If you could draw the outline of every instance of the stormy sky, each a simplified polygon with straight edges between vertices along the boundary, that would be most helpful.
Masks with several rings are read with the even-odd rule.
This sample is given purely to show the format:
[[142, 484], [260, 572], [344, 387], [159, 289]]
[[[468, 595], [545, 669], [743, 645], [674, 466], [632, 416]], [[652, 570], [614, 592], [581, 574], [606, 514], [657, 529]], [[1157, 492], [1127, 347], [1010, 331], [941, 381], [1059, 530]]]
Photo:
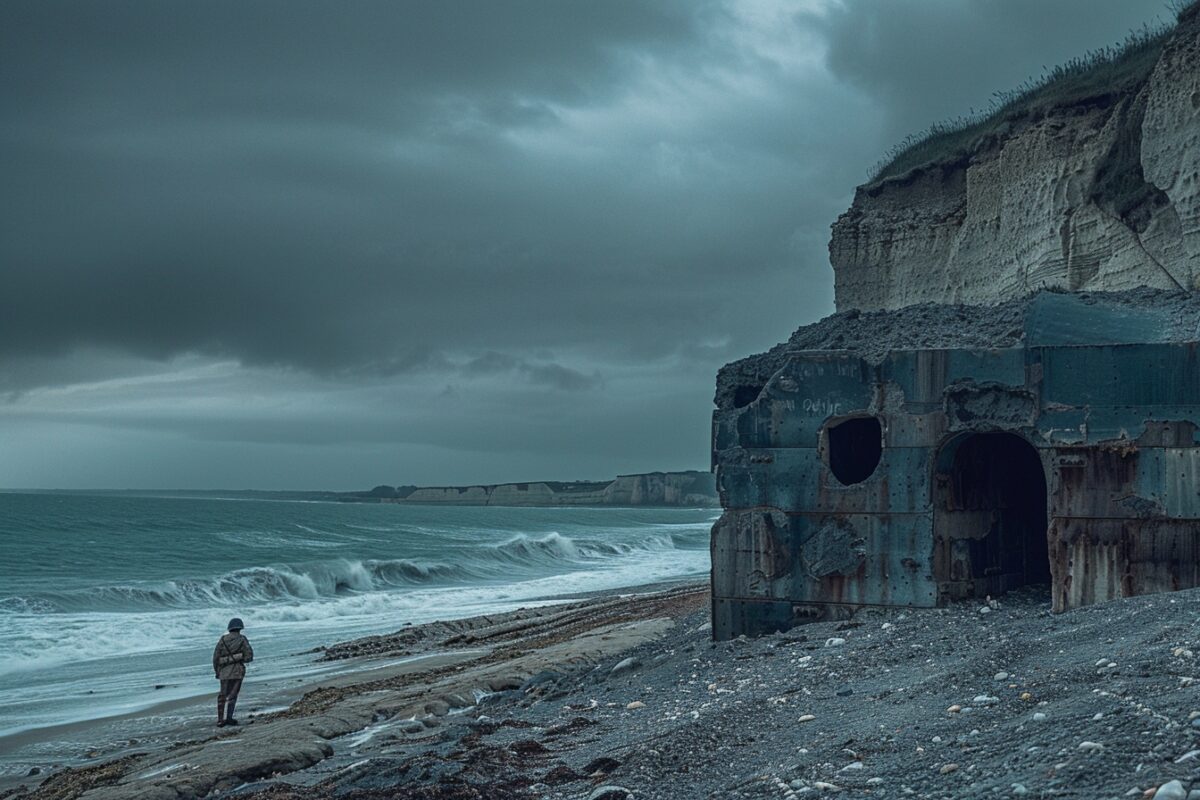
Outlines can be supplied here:
[[388, 484], [593, 478], [660, 469], [707, 468], [713, 373], [728, 361], [766, 348], [833, 309], [827, 230], [883, 152], [905, 135], [976, 106], [1048, 66], [1170, 17], [1161, 0], [672, 0], [558, 2], [255, 2], [7, 0], [0, 16], [0, 487], [127, 488], [357, 488]]

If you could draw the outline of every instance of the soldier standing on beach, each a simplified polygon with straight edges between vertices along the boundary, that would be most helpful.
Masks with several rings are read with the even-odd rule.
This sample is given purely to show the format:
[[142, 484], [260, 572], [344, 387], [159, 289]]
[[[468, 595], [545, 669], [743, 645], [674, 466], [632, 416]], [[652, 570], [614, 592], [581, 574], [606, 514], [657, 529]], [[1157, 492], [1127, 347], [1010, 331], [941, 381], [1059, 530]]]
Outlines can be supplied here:
[[241, 632], [244, 627], [242, 620], [235, 617], [228, 622], [228, 632], [219, 639], [213, 654], [213, 668], [220, 685], [217, 701], [218, 727], [229, 725], [238, 725], [234, 712], [239, 692], [246, 672], [245, 665], [253, 660], [253, 651], [248, 640]]

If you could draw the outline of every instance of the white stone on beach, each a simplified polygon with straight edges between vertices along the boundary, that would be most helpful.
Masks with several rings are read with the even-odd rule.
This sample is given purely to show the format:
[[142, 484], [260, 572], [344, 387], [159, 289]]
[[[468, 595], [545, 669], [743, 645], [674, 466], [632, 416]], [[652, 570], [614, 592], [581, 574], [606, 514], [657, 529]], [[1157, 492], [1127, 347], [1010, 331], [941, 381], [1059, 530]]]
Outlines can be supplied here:
[[1187, 792], [1179, 780], [1172, 780], [1161, 785], [1153, 796], [1153, 800], [1186, 800], [1187, 796]]
[[621, 661], [614, 665], [610, 671], [610, 675], [619, 675], [633, 670], [642, 665], [636, 658], [630, 657]]

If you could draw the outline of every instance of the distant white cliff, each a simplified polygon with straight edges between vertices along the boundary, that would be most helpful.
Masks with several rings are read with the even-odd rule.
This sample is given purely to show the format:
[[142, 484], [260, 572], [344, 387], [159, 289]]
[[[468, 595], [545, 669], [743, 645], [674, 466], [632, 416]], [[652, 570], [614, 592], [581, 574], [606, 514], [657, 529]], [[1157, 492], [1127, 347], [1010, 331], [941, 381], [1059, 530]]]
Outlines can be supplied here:
[[386, 498], [382, 502], [510, 506], [643, 506], [706, 507], [718, 505], [712, 473], [695, 471], [622, 475], [609, 482], [536, 482], [448, 487], [400, 487], [394, 497]]

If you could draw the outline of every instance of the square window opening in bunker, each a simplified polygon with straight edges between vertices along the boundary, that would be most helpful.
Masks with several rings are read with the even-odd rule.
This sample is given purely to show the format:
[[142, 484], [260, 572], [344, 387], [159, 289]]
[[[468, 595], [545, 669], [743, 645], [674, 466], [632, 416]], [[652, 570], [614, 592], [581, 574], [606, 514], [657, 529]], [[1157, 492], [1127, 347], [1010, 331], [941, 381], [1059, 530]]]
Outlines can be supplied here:
[[1036, 448], [1019, 435], [1003, 432], [961, 434], [945, 444], [939, 454], [935, 479], [935, 548], [934, 571], [947, 599], [978, 598], [1001, 594], [1022, 585], [1046, 586], [1048, 592], [1051, 579], [1048, 540], [1047, 487], [1044, 466]]

